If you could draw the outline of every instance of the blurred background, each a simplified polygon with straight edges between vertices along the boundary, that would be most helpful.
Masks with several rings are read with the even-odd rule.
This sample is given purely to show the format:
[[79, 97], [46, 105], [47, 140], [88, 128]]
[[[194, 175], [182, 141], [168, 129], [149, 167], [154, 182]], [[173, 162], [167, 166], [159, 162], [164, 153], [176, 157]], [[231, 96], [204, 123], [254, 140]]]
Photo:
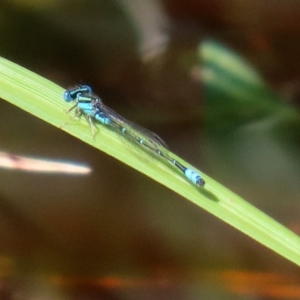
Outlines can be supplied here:
[[[300, 122], [299, 118], [300, 96], [300, 2], [296, 0], [236, 1], [172, 0], [2, 0], [0, 4], [0, 55], [45, 77], [66, 88], [82, 83], [90, 84], [105, 103], [126, 118], [155, 132], [165, 140], [171, 150], [295, 232], [299, 234], [300, 188]], [[33, 173], [0, 169], [0, 299], [191, 299], [300, 299], [299, 268], [162, 186], [113, 159], [2, 100], [0, 104], [0, 125], [1, 151], [17, 155], [80, 163], [91, 167], [93, 172], [87, 176]]]

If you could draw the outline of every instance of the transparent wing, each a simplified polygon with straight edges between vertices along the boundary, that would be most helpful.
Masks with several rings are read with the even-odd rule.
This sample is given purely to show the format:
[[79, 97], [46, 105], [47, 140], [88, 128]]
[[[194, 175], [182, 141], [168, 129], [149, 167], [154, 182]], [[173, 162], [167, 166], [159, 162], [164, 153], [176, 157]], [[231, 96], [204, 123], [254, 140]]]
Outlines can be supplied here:
[[112, 121], [120, 126], [120, 128], [124, 128], [129, 131], [136, 134], [136, 136], [140, 137], [142, 139], [146, 140], [157, 148], [160, 147], [168, 148], [168, 147], [164, 141], [156, 134], [130, 121], [129, 121], [121, 116], [113, 110], [102, 103], [97, 105], [99, 109], [103, 112], [104, 115], [112, 120]]

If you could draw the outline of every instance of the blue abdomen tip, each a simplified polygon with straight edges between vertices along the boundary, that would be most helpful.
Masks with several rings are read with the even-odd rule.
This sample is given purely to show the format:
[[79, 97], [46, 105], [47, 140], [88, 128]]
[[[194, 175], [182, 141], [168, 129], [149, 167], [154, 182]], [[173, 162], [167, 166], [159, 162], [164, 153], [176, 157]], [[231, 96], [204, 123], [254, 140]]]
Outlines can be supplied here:
[[189, 180], [195, 184], [200, 186], [204, 186], [205, 183], [202, 177], [196, 172], [190, 169], [186, 169], [185, 171], [185, 175]]

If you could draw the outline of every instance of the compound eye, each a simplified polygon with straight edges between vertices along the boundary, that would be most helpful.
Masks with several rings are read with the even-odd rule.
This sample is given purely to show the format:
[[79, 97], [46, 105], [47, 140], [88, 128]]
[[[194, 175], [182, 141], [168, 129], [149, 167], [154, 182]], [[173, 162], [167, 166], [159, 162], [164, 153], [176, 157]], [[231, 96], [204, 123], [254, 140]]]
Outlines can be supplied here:
[[80, 91], [83, 93], [92, 94], [92, 88], [90, 86], [86, 85], [81, 85], [80, 87]]
[[63, 93], [63, 97], [64, 101], [69, 102], [73, 101], [74, 100], [71, 95], [69, 91], [68, 90]]

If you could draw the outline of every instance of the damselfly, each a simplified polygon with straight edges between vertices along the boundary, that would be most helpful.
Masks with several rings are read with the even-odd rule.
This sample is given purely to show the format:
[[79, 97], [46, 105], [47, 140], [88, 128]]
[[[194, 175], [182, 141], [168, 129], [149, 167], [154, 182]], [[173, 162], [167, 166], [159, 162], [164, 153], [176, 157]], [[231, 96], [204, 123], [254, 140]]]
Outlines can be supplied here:
[[200, 174], [193, 170], [183, 165], [169, 155], [166, 149], [167, 147], [165, 143], [158, 135], [127, 120], [102, 103], [101, 99], [93, 94], [91, 88], [86, 85], [81, 85], [75, 88], [66, 90], [63, 95], [65, 102], [70, 102], [75, 101], [75, 105], [69, 109], [69, 112], [75, 109], [76, 111], [76, 116], [80, 117], [83, 113], [87, 117], [93, 134], [94, 134], [94, 120], [99, 122], [104, 125], [113, 127], [120, 131], [120, 133], [150, 152], [158, 155], [179, 169], [186, 177], [190, 181], [198, 186], [204, 187], [205, 182]]

